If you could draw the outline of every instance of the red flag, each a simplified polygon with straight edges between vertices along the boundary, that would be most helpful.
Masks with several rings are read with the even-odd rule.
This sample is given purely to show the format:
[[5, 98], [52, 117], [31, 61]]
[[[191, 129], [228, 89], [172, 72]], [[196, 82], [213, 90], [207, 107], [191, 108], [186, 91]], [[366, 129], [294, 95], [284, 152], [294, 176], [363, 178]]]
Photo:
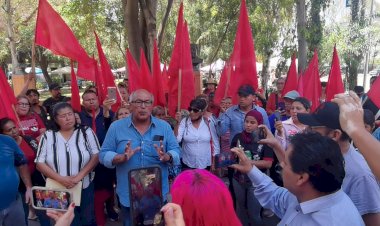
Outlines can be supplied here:
[[379, 75], [378, 77], [374, 82], [369, 91], [367, 95], [378, 108], [380, 108], [380, 82]]
[[312, 103], [311, 110], [313, 111], [318, 107], [320, 103], [321, 89], [321, 85], [319, 73], [318, 62], [318, 54], [316, 49], [314, 53], [313, 57], [310, 62], [308, 67], [304, 73], [302, 78], [304, 83], [303, 88], [303, 96], [308, 99]]
[[156, 41], [154, 41], [153, 60], [153, 70], [152, 75], [153, 73], [153, 83], [154, 85], [152, 86], [155, 103], [154, 105], [166, 106], [165, 95], [165, 81], [163, 76], [161, 72], [160, 64], [160, 58], [158, 50]]
[[81, 107], [80, 98], [79, 89], [75, 72], [74, 71], [73, 62], [71, 61], [71, 98], [71, 104], [73, 108], [76, 112], [81, 112]]
[[[170, 115], [174, 116], [178, 108], [178, 104], [180, 101], [180, 109], [187, 109], [191, 101], [194, 97], [195, 93], [194, 78], [192, 68], [192, 62], [190, 46], [190, 42], [188, 30], [187, 23], [183, 23], [183, 3], [181, 3], [176, 30], [176, 35], [172, 54], [169, 66], [168, 75], [170, 76], [169, 83], [169, 101], [168, 106]], [[179, 76], [181, 73], [181, 84], [179, 84]]]
[[[96, 40], [98, 55], [100, 63], [101, 71], [101, 77], [103, 77], [104, 85], [102, 88], [103, 96], [107, 96], [107, 87], [116, 87], [115, 84], [114, 77], [105, 55], [102, 48], [100, 41], [96, 33], [97, 32], [94, 32]], [[115, 112], [120, 105], [121, 103], [121, 98], [119, 94], [119, 92], [117, 92], [117, 97], [116, 104], [112, 104], [112, 110]], [[101, 103], [105, 100], [104, 99], [99, 102]]]
[[[229, 61], [226, 61], [225, 65], [222, 71], [219, 83], [215, 92], [214, 102], [216, 103], [220, 103], [222, 99], [228, 96], [228, 92], [225, 92], [229, 90], [227, 86], [227, 82], [228, 83], [230, 84], [231, 79], [232, 69], [230, 66], [230, 65]], [[230, 78], [227, 77], [231, 76], [230, 77]], [[229, 81], [229, 82], [226, 81], [230, 80]]]
[[234, 48], [230, 58], [231, 65], [234, 69], [231, 74], [230, 86], [230, 88], [227, 95], [233, 97], [233, 103], [237, 103], [237, 93], [238, 89], [241, 85], [248, 84], [257, 89], [258, 87], [258, 83], [256, 67], [256, 61], [254, 45], [254, 41], [252, 35], [251, 27], [249, 22], [246, 4], [245, 0], [242, 0], [241, 3], [239, 21], [234, 44]]
[[346, 90], [344, 90], [344, 85], [342, 79], [338, 54], [335, 45], [333, 55], [330, 72], [328, 82], [326, 86], [326, 101], [331, 101], [334, 97], [335, 94], [342, 93]]
[[296, 58], [295, 54], [293, 54], [290, 67], [289, 68], [286, 79], [284, 87], [282, 92], [282, 96], [283, 96], [288, 92], [293, 90], [297, 90], [298, 86], [298, 80], [296, 64]]
[[12, 119], [16, 122], [18, 122], [17, 117], [14, 110], [14, 105], [18, 103], [14, 95], [14, 93], [7, 80], [7, 78], [5, 74], [1, 68], [0, 69], [0, 96], [1, 96], [0, 101], [0, 105], [1, 109], [0, 112], [0, 118], [2, 118], [7, 117]]
[[131, 93], [138, 89], [139, 89], [141, 83], [140, 80], [140, 70], [138, 65], [136, 61], [133, 57], [128, 48], [127, 50], [126, 58], [127, 56], [128, 73], [129, 93]]
[[[46, 0], [39, 0], [39, 5], [35, 33], [35, 43], [46, 48], [51, 50], [55, 54], [67, 57], [78, 62], [79, 64], [91, 61], [90, 57], [89, 57], [76, 38], [71, 30], [60, 16], [52, 7]], [[94, 80], [93, 74], [89, 73], [79, 73], [86, 66], [78, 66], [78, 74], [85, 79]], [[91, 64], [86, 64], [91, 66]]]
[[143, 49], [140, 49], [140, 82], [141, 82], [139, 86], [137, 87], [140, 89], [145, 89], [151, 93], [153, 94], [153, 78], [150, 71], [149, 66], [146, 59]]

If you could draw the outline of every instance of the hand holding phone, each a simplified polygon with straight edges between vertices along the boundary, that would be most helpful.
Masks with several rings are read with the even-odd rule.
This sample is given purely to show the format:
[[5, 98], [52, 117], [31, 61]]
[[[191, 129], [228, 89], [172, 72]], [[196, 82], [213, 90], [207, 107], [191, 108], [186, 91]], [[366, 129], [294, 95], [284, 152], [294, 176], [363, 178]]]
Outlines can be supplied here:
[[230, 165], [238, 163], [237, 158], [232, 152], [223, 152], [219, 154], [216, 154], [215, 157], [215, 168], [220, 168], [230, 166]]
[[275, 119], [277, 121], [282, 121], [281, 118], [281, 113], [280, 112], [276, 110], [274, 113]]
[[107, 87], [107, 95], [109, 99], [116, 100], [117, 98], [117, 91], [116, 87]]
[[129, 183], [129, 190], [131, 206], [130, 205], [131, 211], [132, 226], [143, 225], [159, 226], [163, 226], [164, 222], [161, 210], [163, 204], [162, 191], [162, 178], [161, 171], [159, 166], [150, 167], [135, 169], [130, 170], [128, 175]]
[[32, 205], [35, 209], [48, 210], [67, 211], [69, 205], [72, 201], [72, 195], [68, 190], [62, 189], [55, 189], [43, 187], [32, 187]]

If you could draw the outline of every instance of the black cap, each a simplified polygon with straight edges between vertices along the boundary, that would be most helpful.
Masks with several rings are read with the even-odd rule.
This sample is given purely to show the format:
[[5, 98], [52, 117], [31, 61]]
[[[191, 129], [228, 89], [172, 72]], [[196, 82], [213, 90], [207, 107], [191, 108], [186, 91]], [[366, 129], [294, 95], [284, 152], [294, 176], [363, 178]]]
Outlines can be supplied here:
[[342, 130], [339, 121], [339, 113], [340, 115], [339, 107], [336, 103], [330, 102], [325, 102], [320, 105], [312, 114], [298, 113], [297, 116], [298, 119], [302, 124], [314, 127], [317, 126], [324, 126], [331, 129], [338, 129]]
[[248, 84], [240, 86], [238, 90], [238, 94], [239, 96], [243, 96], [245, 97], [251, 95], [255, 95], [255, 91], [253, 87], [250, 85], [246, 85]]
[[57, 83], [53, 83], [49, 85], [49, 90], [55, 90], [63, 88]]
[[355, 86], [353, 90], [356, 94], [360, 94], [364, 93], [364, 87], [362, 86]]

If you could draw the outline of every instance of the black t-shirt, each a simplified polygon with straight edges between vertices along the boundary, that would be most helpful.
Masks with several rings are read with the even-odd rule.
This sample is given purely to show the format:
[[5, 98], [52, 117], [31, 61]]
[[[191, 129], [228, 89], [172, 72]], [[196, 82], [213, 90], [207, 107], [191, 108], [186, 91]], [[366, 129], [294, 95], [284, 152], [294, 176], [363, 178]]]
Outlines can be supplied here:
[[43, 105], [46, 109], [47, 113], [49, 113], [50, 117], [52, 117], [52, 113], [54, 105], [60, 102], [62, 102], [65, 97], [64, 96], [60, 96], [60, 98], [56, 99], [55, 99], [52, 97], [47, 98], [43, 103]]
[[[273, 151], [269, 146], [257, 143], [258, 139], [257, 138], [256, 139], [254, 134], [252, 134], [252, 142], [248, 143], [245, 143], [242, 137], [242, 133], [238, 133], [240, 134], [235, 135], [231, 143], [231, 148], [236, 147], [239, 139], [240, 144], [244, 149], [245, 152], [250, 150], [251, 160], [266, 160], [273, 161], [274, 157], [274, 155]], [[252, 184], [247, 176], [236, 171], [234, 174], [234, 178], [240, 183], [249, 186]], [[259, 169], [263, 172], [266, 173], [267, 169]]]

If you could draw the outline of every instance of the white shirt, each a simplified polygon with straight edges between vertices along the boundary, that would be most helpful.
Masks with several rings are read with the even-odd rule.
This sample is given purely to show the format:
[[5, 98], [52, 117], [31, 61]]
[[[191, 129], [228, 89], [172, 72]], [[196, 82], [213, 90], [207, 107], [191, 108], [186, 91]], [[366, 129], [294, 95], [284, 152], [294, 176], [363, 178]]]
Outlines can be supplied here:
[[[96, 136], [90, 127], [84, 131], [86, 134], [86, 143], [83, 133], [80, 129], [76, 129], [70, 138], [66, 141], [60, 132], [47, 131], [42, 137], [39, 144], [37, 155], [35, 162], [38, 163], [45, 163], [53, 170], [62, 176], [76, 176], [82, 168], [90, 161], [92, 155], [98, 154], [100, 147]], [[94, 173], [90, 173], [83, 178], [83, 189], [88, 187], [94, 177]]]
[[203, 169], [211, 165], [211, 146], [210, 139], [212, 138], [213, 147], [214, 151], [213, 156], [220, 153], [219, 139], [217, 135], [215, 126], [212, 120], [209, 120], [209, 127], [202, 117], [199, 127], [195, 128], [192, 124], [190, 118], [184, 118], [181, 122], [178, 129], [177, 141], [180, 142], [182, 141], [182, 160], [188, 167], [194, 168]]

